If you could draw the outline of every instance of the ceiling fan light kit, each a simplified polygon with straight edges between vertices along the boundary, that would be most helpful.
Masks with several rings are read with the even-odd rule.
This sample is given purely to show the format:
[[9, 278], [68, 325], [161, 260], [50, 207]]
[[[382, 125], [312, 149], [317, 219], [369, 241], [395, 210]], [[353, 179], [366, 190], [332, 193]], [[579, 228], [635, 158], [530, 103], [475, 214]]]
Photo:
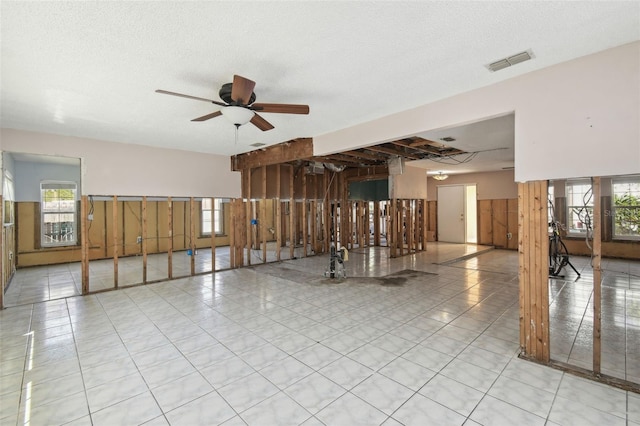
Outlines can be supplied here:
[[227, 119], [234, 125], [239, 126], [246, 124], [251, 121], [255, 113], [251, 110], [240, 106], [226, 106], [221, 109], [222, 115]]

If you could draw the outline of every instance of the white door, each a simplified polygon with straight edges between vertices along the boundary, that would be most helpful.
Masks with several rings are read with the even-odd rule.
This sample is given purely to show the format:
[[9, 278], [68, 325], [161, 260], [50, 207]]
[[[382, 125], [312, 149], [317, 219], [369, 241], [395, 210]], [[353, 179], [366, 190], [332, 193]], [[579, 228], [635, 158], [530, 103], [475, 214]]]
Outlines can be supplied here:
[[464, 185], [449, 185], [447, 186], [439, 186], [437, 189], [437, 223], [438, 241], [456, 243], [465, 243], [465, 220]]

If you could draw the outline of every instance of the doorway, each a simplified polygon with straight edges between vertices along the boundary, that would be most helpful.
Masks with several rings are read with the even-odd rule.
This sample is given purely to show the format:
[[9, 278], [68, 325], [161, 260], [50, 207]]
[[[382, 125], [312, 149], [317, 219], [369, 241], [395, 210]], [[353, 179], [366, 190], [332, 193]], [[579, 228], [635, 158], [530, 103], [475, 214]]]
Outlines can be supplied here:
[[437, 215], [438, 219], [437, 228], [437, 240], [441, 242], [462, 243], [477, 243], [477, 204], [476, 200], [477, 196], [477, 189], [475, 184], [461, 184], [459, 185], [445, 185], [437, 187]]

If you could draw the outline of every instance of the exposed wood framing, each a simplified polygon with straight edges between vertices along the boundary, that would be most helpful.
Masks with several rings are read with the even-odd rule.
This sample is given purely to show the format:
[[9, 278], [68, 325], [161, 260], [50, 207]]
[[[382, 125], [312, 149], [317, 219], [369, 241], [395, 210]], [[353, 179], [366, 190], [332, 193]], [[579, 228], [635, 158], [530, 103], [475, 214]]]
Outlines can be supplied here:
[[143, 195], [142, 200], [142, 233], [142, 239], [141, 243], [142, 247], [143, 263], [143, 283], [147, 284], [147, 262], [148, 258], [147, 253], [147, 197]]
[[381, 233], [380, 224], [380, 218], [381, 214], [380, 209], [380, 204], [377, 200], [374, 204], [373, 221], [374, 219], [374, 246], [381, 246], [381, 238], [380, 231]]
[[548, 267], [547, 263], [548, 247], [547, 222], [547, 205], [546, 201], [547, 187], [547, 181], [535, 181], [518, 184], [519, 216], [519, 274], [520, 296], [520, 343], [522, 352], [526, 355], [542, 362], [548, 362], [550, 358], [549, 349], [549, 313], [548, 290]]
[[195, 262], [196, 248], [195, 225], [195, 199], [192, 197], [190, 197], [189, 204], [190, 230], [189, 228], [190, 242], [189, 246], [191, 250], [190, 264], [191, 276], [195, 275]]
[[289, 188], [290, 192], [289, 213], [289, 224], [290, 254], [290, 259], [294, 259], [295, 247], [295, 217], [296, 205], [294, 195], [294, 178], [295, 168], [292, 164], [290, 167], [290, 175]]
[[281, 164], [277, 164], [276, 179], [277, 182], [276, 205], [276, 260], [279, 261], [281, 260], [282, 234], [282, 204], [281, 200], [282, 186], [281, 175], [282, 177], [281, 168]]
[[215, 197], [210, 199], [212, 209], [211, 216], [212, 220], [211, 239], [211, 271], [215, 273], [216, 267], [216, 236], [214, 224], [217, 218], [215, 216]]
[[303, 257], [307, 257], [308, 233], [308, 216], [307, 212], [308, 208], [307, 195], [307, 175], [303, 172], [302, 179], [302, 216], [301, 220], [302, 224], [302, 229], [303, 253]]
[[266, 201], [267, 185], [267, 175], [266, 166], [262, 166], [262, 177], [261, 181], [262, 185], [262, 200], [260, 204], [261, 209], [260, 212], [260, 227], [262, 239], [262, 255], [263, 263], [266, 263], [267, 259], [267, 232], [268, 234], [266, 217], [267, 215]]
[[594, 203], [593, 210], [593, 238], [592, 247], [593, 253], [592, 257], [593, 273], [593, 288], [594, 292], [593, 301], [593, 371], [597, 374], [601, 374], [601, 358], [602, 346], [601, 341], [602, 295], [601, 262], [601, 237], [602, 233], [601, 216], [601, 181], [600, 177], [594, 177], [592, 181], [592, 187]]
[[81, 257], [82, 279], [82, 294], [85, 295], [89, 293], [89, 254], [88, 231], [87, 233], [88, 225], [87, 223], [88, 219], [88, 196], [82, 194], [81, 199], [81, 207], [80, 220], [81, 228], [80, 232], [81, 236]]
[[291, 141], [282, 143], [258, 150], [236, 155], [231, 157], [231, 170], [238, 171], [246, 169], [278, 164], [285, 163], [311, 157], [313, 156], [313, 142], [311, 138], [299, 138]]
[[246, 250], [247, 264], [251, 266], [251, 252], [253, 244], [252, 219], [254, 217], [252, 213], [251, 188], [251, 177], [252, 169], [246, 169], [242, 171], [245, 178], [246, 184], [246, 201], [245, 208], [247, 220], [246, 221], [246, 227], [247, 241]]
[[168, 232], [168, 275], [169, 279], [173, 278], [173, 243], [173, 205], [172, 198], [168, 196], [167, 200], [167, 204], [168, 212], [167, 210]]
[[[4, 309], [4, 300], [5, 284], [4, 263], [4, 255], [6, 248], [4, 244], [5, 235], [4, 226], [0, 232], [0, 287], [0, 310]], [[4, 219], [4, 204], [2, 195], [0, 193], [0, 217]]]
[[114, 195], [112, 203], [112, 223], [113, 253], [114, 288], [118, 289], [119, 282], [118, 259], [119, 252], [118, 241], [118, 197]]

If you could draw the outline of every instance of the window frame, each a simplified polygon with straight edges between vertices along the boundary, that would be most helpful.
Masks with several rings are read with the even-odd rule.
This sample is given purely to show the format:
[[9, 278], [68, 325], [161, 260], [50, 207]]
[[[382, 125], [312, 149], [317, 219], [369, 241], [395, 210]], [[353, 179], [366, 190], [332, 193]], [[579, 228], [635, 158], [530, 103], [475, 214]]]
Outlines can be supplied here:
[[[587, 234], [587, 227], [579, 229], [577, 228], [573, 228], [572, 220], [573, 214], [575, 209], [581, 209], [585, 207], [585, 203], [577, 204], [570, 203], [571, 193], [572, 195], [574, 191], [569, 188], [575, 186], [587, 186], [591, 187], [582, 193], [587, 194], [590, 190], [592, 193], [593, 187], [590, 179], [576, 179], [574, 180], [567, 180], [565, 183], [566, 211], [566, 227], [567, 237], [585, 237]], [[593, 220], [593, 192], [590, 198], [590, 203], [586, 206], [592, 222]]]
[[[42, 181], [40, 184], [40, 247], [47, 248], [76, 246], [79, 244], [78, 231], [79, 233], [78, 218], [79, 214], [78, 209], [78, 186], [76, 182], [72, 181]], [[72, 224], [72, 240], [55, 241], [53, 242], [47, 241], [48, 236], [45, 234], [46, 226], [45, 216], [50, 214], [66, 215], [69, 214], [73, 215], [72, 221], [64, 221]], [[73, 191], [73, 202], [68, 205], [73, 205], [72, 209], [60, 209], [56, 211], [51, 211], [45, 208], [45, 191], [50, 190], [62, 190], [69, 189]]]
[[[208, 198], [202, 198], [200, 205], [200, 235], [203, 237], [210, 237], [214, 231], [216, 236], [226, 236], [224, 226], [224, 215], [223, 198]], [[204, 230], [205, 226], [205, 212], [210, 212], [210, 218], [209, 225], [211, 229], [207, 232]], [[206, 208], [206, 201], [210, 201], [213, 200], [212, 204], [210, 208]], [[219, 226], [219, 231], [216, 231], [216, 225]]]
[[618, 209], [628, 209], [635, 208], [640, 210], [640, 206], [635, 207], [633, 206], [616, 206], [616, 194], [615, 185], [620, 184], [624, 185], [629, 184], [637, 184], [640, 188], [640, 176], [625, 176], [627, 177], [612, 178], [611, 183], [611, 213], [609, 216], [611, 221], [612, 235], [612, 239], [618, 241], [636, 241], [640, 240], [640, 231], [638, 235], [619, 235], [616, 229], [616, 214]]

